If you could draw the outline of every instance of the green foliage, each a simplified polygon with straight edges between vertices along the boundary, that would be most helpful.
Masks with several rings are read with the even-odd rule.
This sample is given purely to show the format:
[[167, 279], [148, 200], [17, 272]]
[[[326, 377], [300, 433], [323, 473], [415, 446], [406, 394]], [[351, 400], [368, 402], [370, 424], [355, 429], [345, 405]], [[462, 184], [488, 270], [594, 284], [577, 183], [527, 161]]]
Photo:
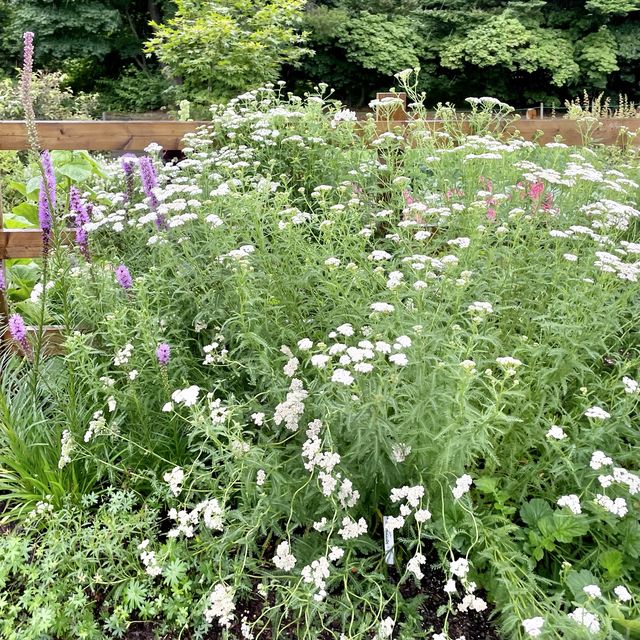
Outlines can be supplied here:
[[29, 30], [36, 34], [36, 61], [51, 65], [72, 59], [88, 59], [99, 60], [111, 53], [115, 44], [113, 34], [123, 33], [124, 24], [118, 11], [109, 0], [63, 0], [22, 0], [11, 2], [12, 21], [11, 28], [15, 48], [19, 51], [22, 33]]
[[170, 82], [157, 69], [139, 70], [134, 66], [130, 66], [123, 71], [121, 75], [113, 79], [105, 79], [99, 83], [98, 88], [100, 92], [99, 100], [101, 111], [114, 111], [136, 113], [153, 110], [158, 110], [173, 102]]
[[[95, 116], [97, 99], [95, 95], [82, 93], [74, 94], [67, 84], [67, 78], [62, 72], [54, 72], [48, 73], [40, 71], [33, 75], [31, 93], [36, 119], [49, 120], [91, 119]], [[19, 81], [5, 78], [0, 81], [0, 118], [11, 120], [23, 119], [24, 115], [21, 98]]]
[[586, 5], [586, 9], [592, 11], [597, 11], [604, 14], [619, 14], [623, 15], [635, 11], [640, 11], [640, 0], [587, 0]]
[[[63, 327], [65, 355], [44, 360], [5, 356], [0, 394], [0, 500], [14, 532], [0, 538], [0, 623], [8, 638], [121, 637], [136, 620], [153, 623], [156, 635], [239, 635], [243, 617], [255, 636], [368, 640], [382, 633], [387, 616], [410, 638], [450, 632], [464, 599], [489, 598], [505, 638], [525, 640], [523, 621], [544, 617], [543, 640], [583, 639], [589, 632], [568, 615], [583, 606], [596, 619], [601, 639], [622, 640], [638, 619], [640, 534], [637, 418], [640, 399], [640, 335], [637, 328], [640, 159], [634, 150], [540, 145], [496, 133], [513, 117], [512, 108], [493, 98], [472, 98], [464, 134], [453, 105], [441, 105], [447, 129], [436, 133], [416, 119], [404, 133], [377, 133], [372, 121], [356, 124], [353, 114], [319, 90], [302, 100], [269, 85], [212, 108], [212, 122], [186, 139], [185, 160], [164, 167], [152, 156], [159, 177], [152, 201], [136, 173], [123, 177], [119, 164], [93, 175], [89, 157], [55, 156], [61, 192], [42, 296], [32, 317]], [[69, 175], [86, 179], [82, 190], [91, 192], [90, 257], [58, 239], [69, 218], [62, 186]], [[432, 581], [419, 578], [431, 548], [438, 549], [442, 571], [456, 586], [427, 628], [421, 616], [423, 595], [438, 596]], [[383, 516], [395, 518], [395, 568], [386, 567], [383, 543]], [[412, 101], [418, 99], [411, 73], [398, 74]], [[113, 273], [124, 264], [132, 274], [131, 287]], [[161, 343], [171, 346], [168, 362], [156, 356]], [[231, 628], [221, 619], [221, 600], [229, 606]], [[597, 599], [583, 589], [595, 584], [602, 592]], [[621, 585], [635, 595], [629, 602], [619, 595]], [[27, 197], [34, 189], [28, 182], [17, 186]], [[34, 210], [22, 207], [19, 215], [30, 221]], [[12, 302], [11, 312], [29, 310]]]
[[591, 86], [598, 88], [606, 88], [608, 75], [619, 69], [617, 62], [617, 42], [614, 35], [604, 26], [598, 31], [589, 35], [577, 42], [578, 60], [583, 74], [589, 79]]
[[[291, 73], [298, 81], [325, 79], [342, 94], [351, 91], [349, 98], [355, 102], [378, 89], [388, 87], [392, 73], [402, 68], [420, 66], [424, 72], [421, 88], [427, 92], [431, 103], [453, 100], [460, 102], [470, 94], [492, 95], [524, 105], [528, 100], [546, 100], [556, 96], [563, 100], [582, 90], [607, 89], [612, 95], [622, 91], [635, 97], [637, 81], [634, 58], [639, 29], [638, 3], [634, 0], [619, 2], [615, 0], [565, 2], [496, 0], [476, 1], [466, 0], [389, 3], [385, 2], [369, 3], [364, 11], [361, 4], [350, 0], [312, 2], [305, 16], [305, 25], [309, 32], [309, 44], [317, 51], [314, 60], [302, 66], [302, 73]], [[383, 25], [386, 21], [390, 26], [386, 34]]]
[[173, 2], [168, 0], [7, 0], [0, 4], [0, 14], [3, 38], [0, 47], [0, 65], [14, 68], [20, 65], [22, 57], [22, 33], [28, 30], [35, 32], [35, 44], [36, 66], [46, 71], [63, 72], [68, 76], [70, 84], [75, 91], [94, 92], [102, 80], [116, 78], [123, 69], [133, 64], [139, 69], [147, 69], [148, 65], [142, 51], [142, 42], [151, 34], [150, 19], [159, 20], [173, 12]]
[[419, 66], [419, 49], [420, 43], [412, 21], [409, 17], [399, 16], [389, 17], [383, 14], [373, 14], [368, 11], [362, 11], [347, 20], [343, 20], [336, 29], [336, 41], [345, 51], [346, 59], [364, 68], [389, 76], [402, 69]]
[[295, 64], [307, 51], [301, 46], [305, 36], [297, 31], [304, 0], [226, 0], [214, 3], [197, 0], [177, 0], [177, 9], [174, 17], [163, 24], [153, 23], [155, 34], [146, 44], [146, 50], [155, 54], [171, 73], [181, 81], [181, 91], [185, 96], [205, 104], [216, 97], [229, 96], [235, 92], [254, 87], [266, 81], [275, 81], [283, 63]]

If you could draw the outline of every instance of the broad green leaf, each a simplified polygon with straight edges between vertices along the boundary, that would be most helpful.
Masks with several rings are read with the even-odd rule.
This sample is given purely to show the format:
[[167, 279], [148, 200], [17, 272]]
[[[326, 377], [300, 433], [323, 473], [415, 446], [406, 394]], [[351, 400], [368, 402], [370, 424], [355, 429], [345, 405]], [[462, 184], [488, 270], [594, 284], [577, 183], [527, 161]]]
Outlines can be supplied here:
[[18, 229], [33, 228], [34, 226], [30, 221], [20, 215], [16, 215], [12, 213], [5, 213], [3, 220], [3, 227], [10, 229]]
[[568, 513], [556, 512], [550, 517], [545, 517], [540, 521], [539, 526], [544, 535], [551, 537], [560, 542], [566, 543], [571, 542], [574, 538], [583, 536], [589, 531], [589, 524], [585, 517]]
[[537, 526], [539, 520], [545, 516], [550, 515], [552, 512], [550, 505], [544, 500], [537, 498], [531, 500], [520, 508], [520, 516], [523, 521], [530, 526]]
[[608, 575], [613, 579], [620, 577], [623, 572], [623, 563], [624, 555], [618, 550], [614, 549], [610, 549], [600, 553], [598, 560], [599, 565], [604, 568]]
[[583, 590], [585, 586], [590, 585], [598, 584], [598, 581], [592, 572], [584, 569], [578, 572], [573, 570], [567, 574], [566, 583], [576, 600], [580, 602], [584, 602], [588, 596]]
[[91, 167], [84, 163], [67, 163], [56, 168], [56, 173], [69, 178], [75, 182], [82, 182], [88, 179], [92, 174]]
[[25, 197], [27, 196], [26, 185], [21, 182], [13, 180], [7, 182], [9, 189], [13, 189]]
[[29, 179], [26, 184], [26, 192], [27, 196], [38, 193], [40, 188], [41, 176], [37, 175]]
[[28, 202], [24, 202], [12, 208], [13, 213], [24, 218], [32, 224], [32, 226], [38, 226], [38, 208], [35, 204]]
[[480, 491], [484, 493], [495, 494], [498, 484], [497, 478], [488, 476], [481, 476], [474, 481], [476, 488]]

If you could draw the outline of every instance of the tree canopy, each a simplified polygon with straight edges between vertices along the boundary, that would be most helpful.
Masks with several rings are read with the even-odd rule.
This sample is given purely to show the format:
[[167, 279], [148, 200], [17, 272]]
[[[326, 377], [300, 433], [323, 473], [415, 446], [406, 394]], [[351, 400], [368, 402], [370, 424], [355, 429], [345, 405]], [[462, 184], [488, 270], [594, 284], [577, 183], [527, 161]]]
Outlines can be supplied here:
[[74, 89], [106, 93], [114, 103], [129, 109], [152, 107], [184, 97], [207, 102], [282, 76], [299, 92], [323, 81], [334, 87], [338, 96], [353, 104], [364, 104], [375, 91], [390, 87], [394, 73], [405, 68], [421, 67], [421, 90], [426, 91], [429, 102], [445, 101], [460, 102], [469, 95], [492, 95], [522, 106], [538, 100], [563, 100], [586, 90], [614, 95], [621, 91], [636, 99], [640, 56], [640, 0], [401, 0], [231, 0], [0, 0], [0, 66], [6, 73], [19, 64], [22, 31], [36, 32], [37, 67], [46, 71], [64, 71]]
[[309, 46], [316, 51], [316, 59], [308, 60], [299, 73], [290, 74], [300, 82], [314, 83], [321, 79], [353, 96], [370, 94], [373, 87], [389, 83], [390, 69], [421, 66], [422, 88], [432, 101], [444, 100], [459, 101], [470, 95], [495, 95], [501, 99], [524, 103], [528, 101], [567, 97], [583, 90], [637, 95], [637, 63], [640, 58], [640, 0], [447, 0], [374, 0], [365, 4], [352, 0], [314, 0], [307, 5], [305, 27], [309, 32]]

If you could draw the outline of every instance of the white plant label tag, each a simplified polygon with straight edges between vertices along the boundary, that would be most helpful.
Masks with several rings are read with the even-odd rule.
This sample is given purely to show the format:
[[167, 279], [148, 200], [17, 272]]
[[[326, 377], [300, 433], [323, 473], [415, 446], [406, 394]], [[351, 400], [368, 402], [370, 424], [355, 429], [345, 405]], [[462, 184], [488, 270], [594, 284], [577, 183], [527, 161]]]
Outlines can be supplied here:
[[394, 550], [394, 530], [390, 527], [388, 522], [390, 518], [386, 516], [383, 516], [383, 524], [384, 544], [385, 560], [388, 565], [393, 565], [395, 561]]

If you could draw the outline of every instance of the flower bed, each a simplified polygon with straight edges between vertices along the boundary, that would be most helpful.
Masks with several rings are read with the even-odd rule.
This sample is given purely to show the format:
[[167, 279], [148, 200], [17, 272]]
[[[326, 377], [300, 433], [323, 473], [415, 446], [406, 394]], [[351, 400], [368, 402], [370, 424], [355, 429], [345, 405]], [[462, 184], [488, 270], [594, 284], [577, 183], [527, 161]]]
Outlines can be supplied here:
[[[151, 621], [157, 637], [334, 638], [485, 638], [489, 607], [504, 638], [625, 638], [638, 633], [639, 543], [637, 453], [638, 381], [638, 160], [631, 150], [572, 148], [474, 134], [455, 146], [450, 135], [412, 128], [409, 142], [393, 132], [361, 137], [351, 117], [319, 93], [301, 101], [275, 88], [257, 90], [213, 110], [211, 125], [187, 138], [184, 161], [161, 167], [154, 149], [142, 159], [127, 157], [83, 196], [73, 191], [68, 215], [59, 203], [52, 220], [41, 318], [65, 326], [65, 357], [42, 360], [28, 335], [17, 335], [30, 359], [5, 358], [0, 399], [0, 485], [7, 521], [21, 524], [0, 539], [1, 628], [6, 638], [121, 637], [138, 621]], [[77, 226], [77, 246], [60, 248], [55, 239], [64, 223]]]

